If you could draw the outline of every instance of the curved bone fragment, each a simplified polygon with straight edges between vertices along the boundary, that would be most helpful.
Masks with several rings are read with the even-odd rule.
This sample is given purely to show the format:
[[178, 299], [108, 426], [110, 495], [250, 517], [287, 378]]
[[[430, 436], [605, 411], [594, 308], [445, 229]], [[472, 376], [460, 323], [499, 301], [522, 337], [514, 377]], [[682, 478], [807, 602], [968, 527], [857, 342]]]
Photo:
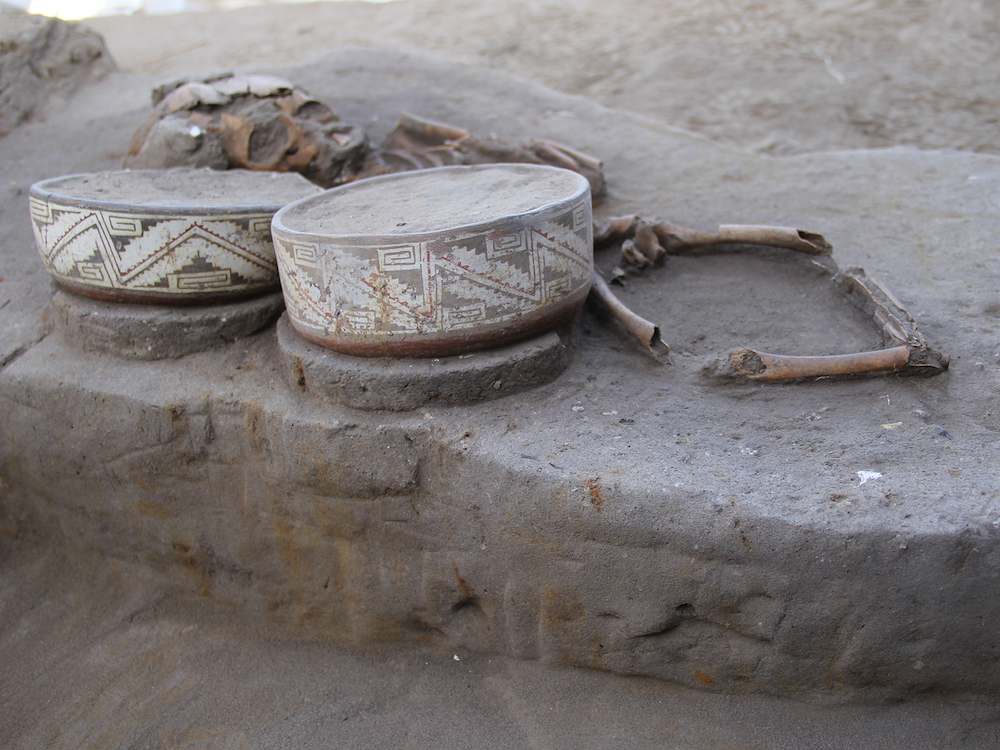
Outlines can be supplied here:
[[[780, 248], [814, 257], [847, 293], [850, 300], [869, 315], [881, 331], [886, 348], [874, 351], [824, 356], [790, 356], [761, 352], [747, 348], [733, 349], [728, 356], [710, 365], [707, 371], [718, 375], [764, 381], [774, 381], [843, 376], [882, 372], [897, 372], [901, 374], [935, 374], [948, 368], [949, 357], [928, 345], [912, 317], [886, 288], [857, 267], [840, 272], [832, 258], [832, 246], [819, 234], [791, 228], [757, 225], [721, 225], [716, 234], [703, 233], [666, 222], [650, 224], [635, 214], [594, 220], [594, 234], [596, 246], [622, 240], [622, 257], [631, 266], [642, 269], [670, 254], [680, 254], [695, 248], [715, 248], [724, 244], [755, 245]], [[638, 316], [615, 298], [603, 280], [595, 275], [594, 294], [633, 337], [649, 350], [660, 329], [653, 323]], [[618, 279], [625, 274], [616, 270]]]
[[606, 282], [599, 274], [595, 272], [590, 294], [599, 302], [610, 315], [622, 325], [632, 338], [640, 344], [659, 361], [659, 357], [653, 347], [658, 344], [669, 354], [670, 348], [668, 344], [663, 341], [659, 327], [632, 311], [615, 296]]
[[912, 373], [933, 374], [946, 370], [950, 363], [950, 357], [930, 346], [918, 328], [915, 320], [890, 291], [874, 278], [868, 276], [862, 268], [852, 267], [839, 272], [835, 278], [846, 291], [850, 300], [861, 309], [870, 315], [879, 327], [888, 346], [903, 345], [910, 351], [905, 370]]

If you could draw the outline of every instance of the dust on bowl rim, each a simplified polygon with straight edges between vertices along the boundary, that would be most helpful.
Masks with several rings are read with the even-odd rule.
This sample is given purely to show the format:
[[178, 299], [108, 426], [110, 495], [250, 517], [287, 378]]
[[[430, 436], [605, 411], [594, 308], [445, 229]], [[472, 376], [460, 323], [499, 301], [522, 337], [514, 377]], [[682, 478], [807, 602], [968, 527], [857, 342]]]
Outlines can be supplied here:
[[577, 173], [552, 167], [520, 164], [445, 167], [377, 177], [333, 189], [285, 206], [273, 217], [272, 230], [288, 315], [295, 331], [311, 342], [354, 356], [426, 357], [446, 356], [510, 343], [547, 331], [572, 319], [588, 296], [593, 268], [592, 212], [589, 182]]
[[269, 222], [278, 209], [290, 202], [322, 191], [297, 174], [180, 168], [168, 170], [128, 170], [69, 175], [35, 183], [29, 193], [30, 214], [37, 247], [48, 271], [58, 284], [76, 293], [107, 301], [178, 305], [229, 302], [277, 290], [279, 282]]

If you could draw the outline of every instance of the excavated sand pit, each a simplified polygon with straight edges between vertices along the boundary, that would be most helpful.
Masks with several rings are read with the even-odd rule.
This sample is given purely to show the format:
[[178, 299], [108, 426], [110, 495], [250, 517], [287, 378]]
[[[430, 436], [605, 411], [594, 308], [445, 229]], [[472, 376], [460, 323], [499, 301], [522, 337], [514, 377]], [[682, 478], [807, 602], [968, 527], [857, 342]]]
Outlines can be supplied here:
[[[402, 719], [396, 711], [436, 715], [412, 680], [461, 707], [441, 661], [471, 659], [483, 715], [505, 717], [454, 741], [561, 747], [576, 711], [542, 721], [524, 696], [567, 666], [595, 668], [550, 690], [568, 705], [589, 705], [588, 693], [607, 696], [611, 713], [629, 720], [591, 723], [590, 745], [715, 747], [724, 741], [762, 747], [913, 746], [990, 747], [995, 738], [997, 578], [1000, 532], [996, 471], [998, 355], [992, 345], [1000, 278], [994, 250], [997, 157], [901, 148], [771, 158], [729, 149], [658, 123], [502, 76], [403, 53], [353, 49], [302, 69], [278, 71], [376, 134], [390, 129], [403, 109], [513, 141], [526, 136], [550, 138], [603, 157], [610, 187], [603, 214], [635, 212], [705, 229], [731, 222], [795, 225], [825, 234], [840, 266], [859, 265], [882, 278], [916, 317], [925, 336], [952, 357], [951, 370], [935, 378], [891, 377], [769, 385], [720, 381], [704, 373], [710, 360], [741, 344], [811, 355], [873, 346], [872, 325], [817, 275], [764, 253], [676, 258], [627, 282], [621, 299], [660, 324], [673, 356], [660, 365], [589, 305], [569, 330], [569, 364], [563, 375], [535, 389], [468, 406], [427, 405], [410, 412], [357, 411], [299, 391], [284, 377], [274, 329], [188, 356], [151, 362], [89, 353], [47, 326], [50, 284], [32, 247], [26, 193], [31, 182], [64, 173], [113, 168], [145, 113], [149, 80], [118, 73], [84, 92], [59, 120], [23, 125], [4, 139], [5, 170], [18, 188], [0, 214], [5, 232], [0, 403], [3, 527], [14, 544], [5, 591], [18, 604], [5, 625], [7, 709], [21, 747], [53, 739], [119, 746], [171, 737], [192, 747], [209, 736], [225, 747], [273, 746], [278, 741], [404, 744], [387, 727], [402, 724], [427, 737], [425, 719]], [[347, 643], [374, 650], [354, 656], [409, 698], [365, 699], [364, 679], [345, 675], [339, 700], [315, 677], [305, 676], [301, 702], [285, 698], [285, 719], [234, 715], [234, 708], [199, 698], [209, 687], [251, 681], [224, 650], [235, 641], [262, 659], [257, 675], [288, 695], [288, 649], [322, 663], [351, 663]], [[52, 710], [72, 721], [65, 730], [30, 709], [51, 683], [37, 671], [44, 659], [57, 659], [97, 711], [88, 716], [64, 696]], [[99, 572], [90, 592], [115, 604], [102, 613], [58, 583], [58, 570], [31, 550], [30, 540], [56, 542], [63, 556]], [[65, 633], [42, 613], [75, 601], [91, 612]], [[670, 684], [740, 696], [725, 704], [658, 692]], [[31, 629], [91, 654], [86, 668], [71, 650], [47, 650], [30, 638]], [[160, 644], [148, 681], [130, 666], [149, 658], [132, 638]], [[882, 708], [802, 708], [762, 695]], [[88, 122], [89, 149], [65, 146], [78, 122]], [[691, 724], [662, 724], [662, 700]], [[220, 651], [194, 645], [196, 632], [211, 632]], [[436, 672], [412, 678], [427, 648]], [[361, 730], [357, 717], [382, 718], [381, 729]], [[615, 251], [603, 251], [596, 265], [609, 271]], [[233, 665], [228, 677], [213, 672], [217, 660]], [[740, 720], [717, 718], [738, 704]], [[693, 731], [702, 710], [716, 717]], [[151, 714], [142, 700], [168, 707]]]

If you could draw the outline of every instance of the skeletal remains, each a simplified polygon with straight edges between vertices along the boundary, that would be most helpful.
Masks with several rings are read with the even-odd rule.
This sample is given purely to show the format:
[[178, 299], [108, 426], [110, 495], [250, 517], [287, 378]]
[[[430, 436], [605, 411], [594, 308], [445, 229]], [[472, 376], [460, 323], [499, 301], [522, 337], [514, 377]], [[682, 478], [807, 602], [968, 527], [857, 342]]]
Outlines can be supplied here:
[[[372, 146], [361, 127], [342, 122], [331, 109], [288, 81], [272, 76], [235, 76], [224, 74], [200, 80], [182, 80], [153, 90], [153, 114], [133, 137], [124, 165], [128, 168], [154, 169], [185, 166], [297, 172], [325, 188], [381, 174], [459, 164], [508, 163], [546, 164], [574, 170], [589, 179], [595, 200], [605, 192], [601, 161], [561, 144], [537, 139], [515, 147], [493, 138], [478, 138], [459, 128], [403, 114], [396, 129], [378, 146]], [[883, 335], [885, 349], [832, 356], [786, 356], [737, 347], [712, 368], [717, 375], [760, 381], [779, 381], [888, 372], [904, 374], [936, 374], [948, 368], [949, 358], [928, 345], [912, 317], [886, 288], [856, 267], [840, 271], [832, 259], [832, 246], [820, 235], [785, 227], [722, 225], [715, 234], [698, 232], [665, 222], [653, 222], [631, 215], [594, 220], [595, 248], [620, 247], [623, 262], [638, 271], [661, 264], [668, 256], [732, 246], [768, 246], [812, 256], [856, 305], [871, 316]], [[595, 272], [591, 294], [634, 339], [656, 356], [654, 345], [669, 353], [669, 346], [661, 339], [661, 327], [639, 316], [618, 300], [603, 277]], [[626, 273], [616, 266], [611, 281], [621, 281]]]

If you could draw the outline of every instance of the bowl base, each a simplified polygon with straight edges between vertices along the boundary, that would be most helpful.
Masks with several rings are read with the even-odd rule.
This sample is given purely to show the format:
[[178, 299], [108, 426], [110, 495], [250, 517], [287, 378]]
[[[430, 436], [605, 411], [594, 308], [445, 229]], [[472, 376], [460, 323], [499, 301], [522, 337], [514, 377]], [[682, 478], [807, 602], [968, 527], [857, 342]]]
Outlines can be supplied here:
[[257, 332], [274, 322], [284, 309], [284, 301], [280, 292], [244, 301], [209, 306], [185, 307], [100, 301], [61, 290], [57, 287], [52, 300], [53, 322], [65, 340], [80, 349], [112, 354], [125, 359], [154, 360], [175, 358], [207, 350]]
[[542, 385], [557, 378], [569, 365], [569, 352], [561, 336], [555, 331], [505, 346], [454, 356], [435, 358], [362, 358], [336, 352], [311, 343], [296, 333], [285, 313], [277, 323], [277, 336], [282, 370], [290, 387], [299, 392], [312, 394], [349, 407], [366, 410], [408, 411], [430, 403], [459, 405], [491, 400]]

